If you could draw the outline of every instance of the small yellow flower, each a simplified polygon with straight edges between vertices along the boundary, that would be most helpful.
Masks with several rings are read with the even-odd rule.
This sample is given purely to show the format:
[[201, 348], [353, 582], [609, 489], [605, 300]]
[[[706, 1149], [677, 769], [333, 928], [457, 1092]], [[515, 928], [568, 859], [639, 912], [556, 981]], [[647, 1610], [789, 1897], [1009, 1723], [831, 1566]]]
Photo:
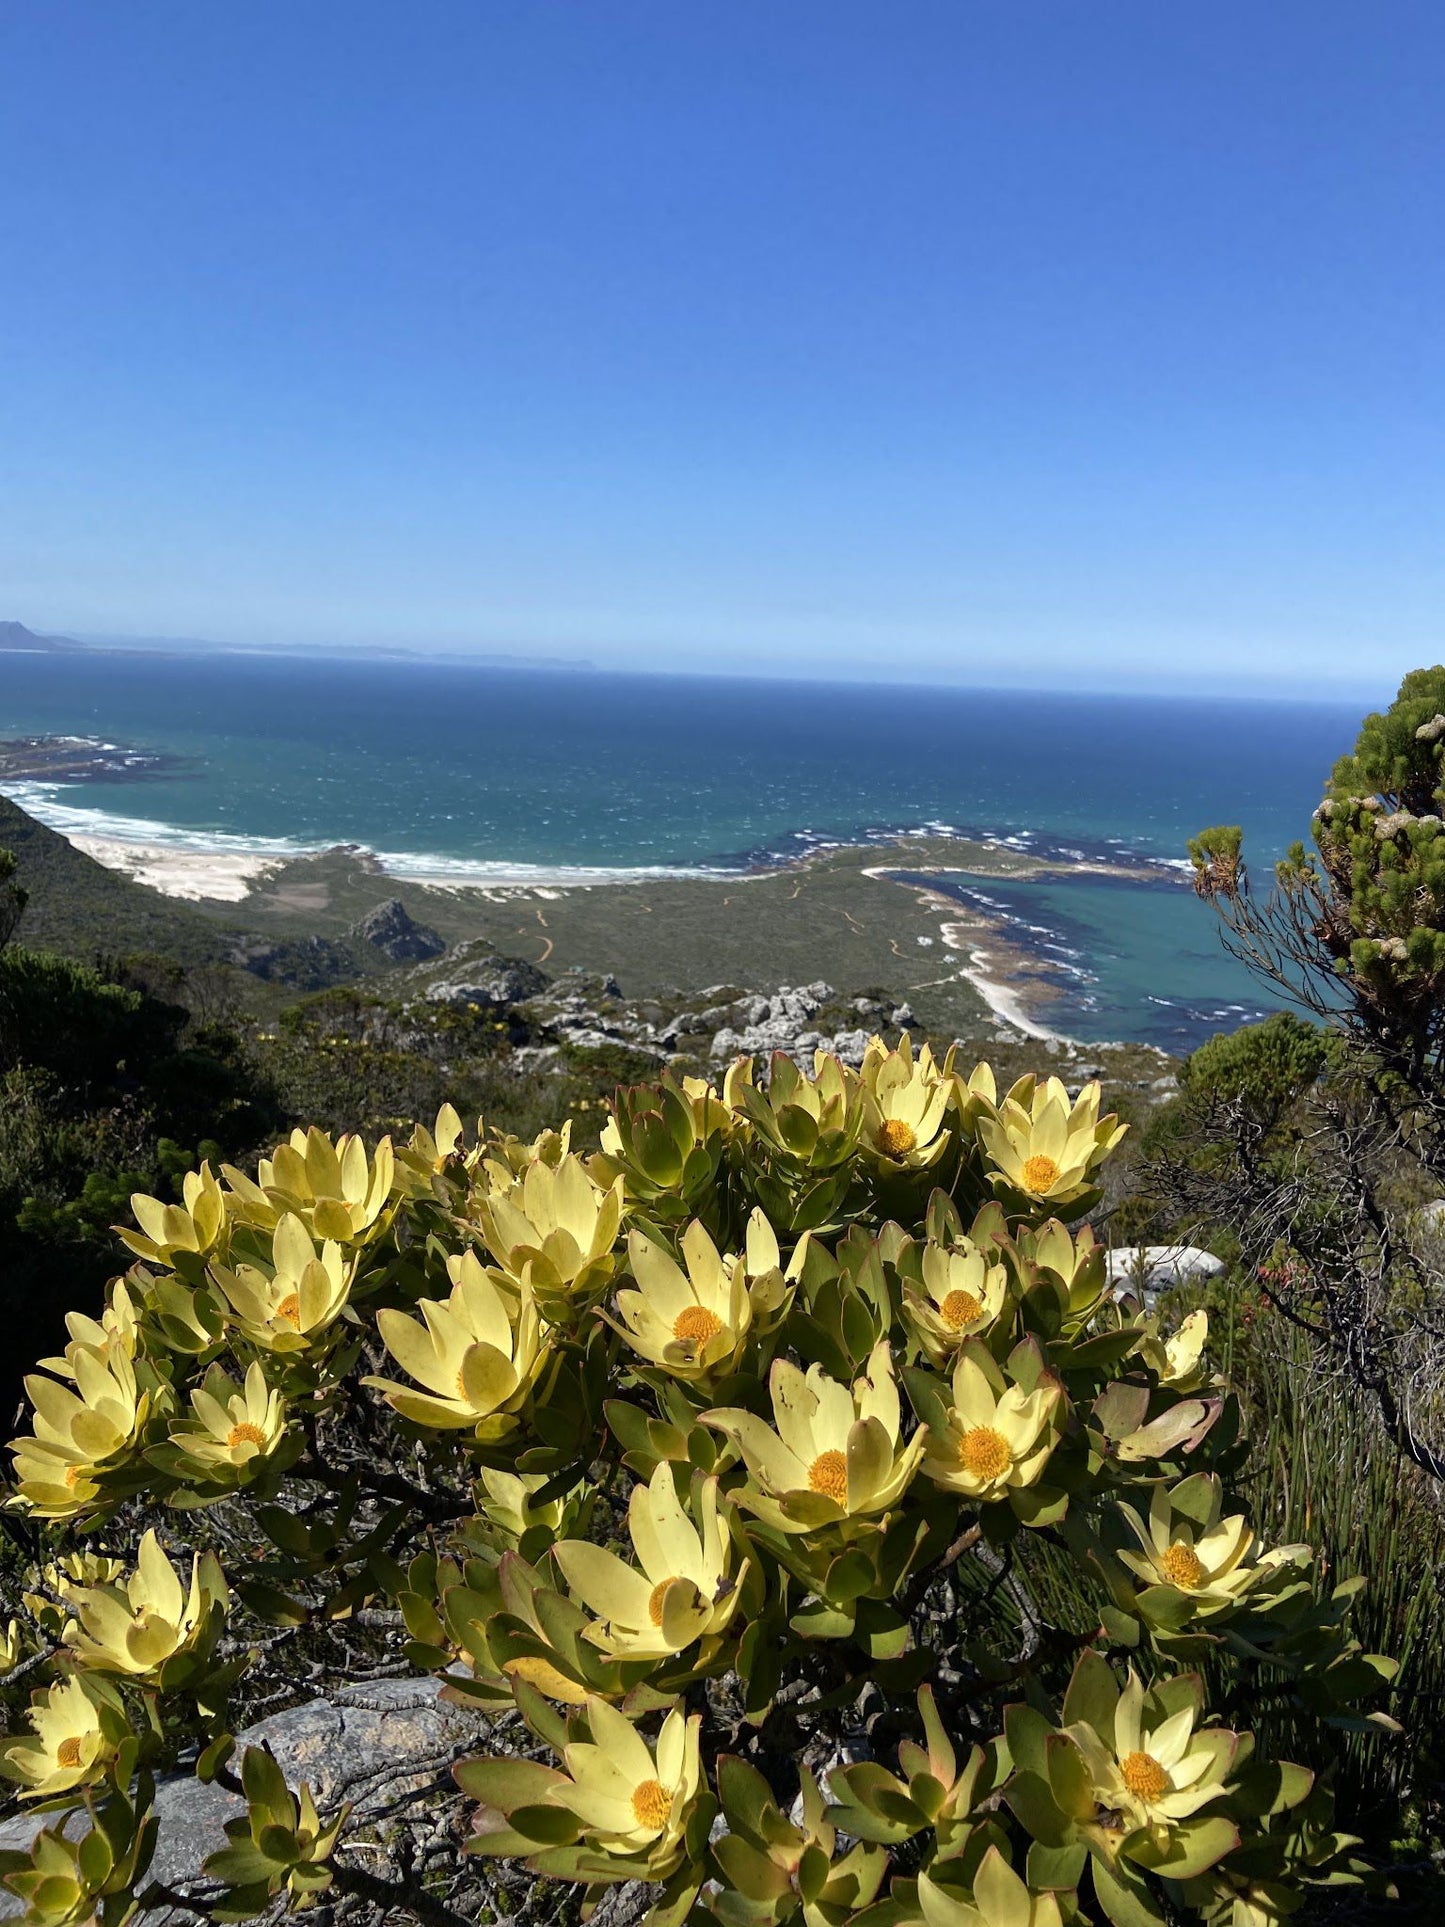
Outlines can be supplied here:
[[528, 1165], [519, 1181], [479, 1199], [475, 1207], [482, 1233], [501, 1270], [518, 1285], [525, 1284], [547, 1299], [583, 1298], [612, 1278], [612, 1255], [623, 1213], [623, 1184], [620, 1178], [607, 1190], [594, 1184], [581, 1160], [568, 1153], [554, 1166], [539, 1160]]
[[970, 1243], [954, 1251], [930, 1242], [923, 1251], [923, 1289], [909, 1283], [904, 1288], [903, 1313], [933, 1364], [946, 1366], [966, 1339], [989, 1329], [999, 1317], [1007, 1298], [1007, 1272], [1002, 1265], [990, 1264], [984, 1254]]
[[210, 1480], [247, 1481], [280, 1444], [287, 1431], [286, 1405], [279, 1393], [269, 1388], [259, 1362], [252, 1362], [240, 1387], [217, 1366], [210, 1369], [204, 1385], [190, 1393], [194, 1417], [173, 1425], [170, 1440], [187, 1466]]
[[167, 1204], [139, 1192], [130, 1197], [131, 1210], [140, 1228], [139, 1234], [126, 1227], [115, 1227], [122, 1242], [141, 1259], [171, 1267], [179, 1254], [208, 1255], [215, 1247], [227, 1223], [226, 1197], [207, 1163], [199, 1171], [187, 1173], [183, 1181], [181, 1205]]
[[78, 1618], [67, 1626], [62, 1641], [84, 1667], [138, 1677], [153, 1675], [169, 1658], [193, 1645], [207, 1629], [214, 1605], [225, 1604], [229, 1596], [214, 1556], [193, 1555], [189, 1592], [183, 1591], [179, 1577], [160, 1546], [153, 1529], [142, 1537], [136, 1570], [126, 1583], [68, 1589], [67, 1599]]
[[1093, 1173], [1127, 1129], [1112, 1115], [1099, 1119], [1099, 1084], [1087, 1084], [1072, 1105], [1061, 1081], [1052, 1077], [1040, 1084], [1028, 1076], [1016, 1083], [996, 1110], [982, 1112], [977, 1125], [979, 1141], [997, 1187], [1060, 1206], [1072, 1204], [1091, 1189]]
[[1144, 1686], [1131, 1668], [1118, 1698], [1110, 1733], [1100, 1733], [1083, 1721], [1064, 1729], [1082, 1753], [1098, 1806], [1122, 1816], [1130, 1827], [1143, 1826], [1161, 1833], [1221, 1795], [1237, 1743], [1234, 1735], [1215, 1728], [1196, 1732], [1197, 1700], [1181, 1705], [1175, 1712], [1149, 1719]]
[[594, 1696], [586, 1702], [591, 1741], [569, 1744], [562, 1755], [569, 1778], [552, 1787], [550, 1800], [571, 1810], [582, 1823], [588, 1843], [608, 1855], [646, 1856], [647, 1870], [641, 1877], [655, 1881], [666, 1877], [681, 1856], [687, 1822], [701, 1783], [700, 1715], [686, 1716], [676, 1708], [664, 1720], [654, 1751], [623, 1713]]
[[887, 1340], [876, 1345], [864, 1374], [850, 1387], [831, 1379], [816, 1363], [805, 1373], [784, 1359], [773, 1362], [770, 1383], [776, 1430], [747, 1410], [726, 1407], [702, 1413], [702, 1420], [735, 1442], [748, 1468], [749, 1482], [736, 1494], [739, 1502], [781, 1531], [798, 1534], [826, 1524], [869, 1520], [893, 1508], [911, 1481], [925, 1446], [921, 1429], [905, 1447], [900, 1440], [901, 1408]]
[[272, 1239], [272, 1268], [270, 1274], [256, 1265], [242, 1264], [234, 1268], [214, 1266], [210, 1275], [229, 1303], [232, 1322], [253, 1345], [278, 1353], [305, 1351], [333, 1325], [346, 1306], [354, 1266], [344, 1258], [340, 1244], [328, 1239], [318, 1253], [310, 1233], [299, 1215], [287, 1212], [277, 1220]]
[[904, 1033], [896, 1050], [890, 1050], [879, 1037], [870, 1038], [860, 1071], [864, 1113], [861, 1143], [879, 1164], [910, 1170], [925, 1169], [940, 1160], [953, 1137], [947, 1120], [953, 1091], [952, 1079], [938, 1066], [927, 1043], [914, 1058], [909, 1034]]
[[522, 1405], [549, 1353], [535, 1300], [525, 1287], [517, 1298], [503, 1290], [471, 1251], [447, 1260], [453, 1288], [447, 1301], [420, 1300], [421, 1322], [389, 1307], [377, 1313], [378, 1330], [389, 1352], [424, 1392], [382, 1377], [368, 1377], [364, 1382], [380, 1390], [399, 1415], [423, 1427], [447, 1429], [474, 1428], [479, 1436], [494, 1436], [509, 1428], [511, 1415]]
[[65, 1362], [76, 1389], [35, 1373], [24, 1380], [34, 1410], [34, 1435], [16, 1440], [12, 1447], [18, 1495], [26, 1510], [45, 1518], [62, 1519], [74, 1516], [99, 1495], [98, 1473], [129, 1453], [151, 1408], [150, 1394], [139, 1392], [134, 1366], [122, 1347], [112, 1340], [103, 1351], [74, 1342], [66, 1348]]
[[11, 1740], [0, 1751], [5, 1773], [23, 1785], [22, 1799], [49, 1798], [99, 1780], [116, 1754], [124, 1723], [117, 1728], [115, 1711], [99, 1685], [78, 1675], [33, 1695], [28, 1717], [34, 1737]]
[[1166, 1338], [1162, 1336], [1157, 1319], [1148, 1322], [1134, 1352], [1157, 1376], [1160, 1384], [1182, 1393], [1196, 1391], [1207, 1381], [1208, 1367], [1205, 1352], [1208, 1335], [1208, 1315], [1200, 1309], [1187, 1315], [1175, 1332]]
[[[714, 1378], [735, 1369], [755, 1324], [769, 1330], [788, 1299], [788, 1283], [780, 1269], [778, 1247], [760, 1211], [754, 1213], [748, 1232], [748, 1251], [744, 1256], [723, 1258], [700, 1222], [689, 1225], [681, 1240], [685, 1273], [662, 1245], [636, 1231], [629, 1238], [629, 1262], [638, 1289], [622, 1289], [617, 1294], [617, 1320], [610, 1320], [640, 1356], [689, 1381]], [[794, 1278], [806, 1253], [806, 1240], [796, 1252], [787, 1277]]]
[[349, 1244], [377, 1235], [384, 1228], [395, 1179], [395, 1160], [390, 1138], [383, 1138], [369, 1157], [364, 1142], [354, 1134], [341, 1137], [334, 1145], [324, 1133], [314, 1127], [307, 1131], [297, 1130], [266, 1159], [260, 1159], [255, 1182], [231, 1166], [223, 1166], [235, 1213], [263, 1230], [273, 1228], [287, 1215], [298, 1217], [314, 1239]]
[[965, 1342], [952, 1374], [952, 1400], [941, 1427], [928, 1429], [923, 1470], [937, 1485], [981, 1503], [1005, 1499], [1010, 1491], [1031, 1487], [1040, 1480], [1057, 1441], [1065, 1399], [1061, 1382], [1045, 1371], [1032, 1391], [1025, 1393], [1020, 1385], [1008, 1383], [982, 1341]]
[[731, 1579], [731, 1539], [725, 1523], [719, 1517], [717, 1478], [702, 1480], [697, 1497], [698, 1520], [696, 1526], [679, 1500], [670, 1463], [659, 1463], [648, 1486], [635, 1486], [629, 1504], [629, 1530], [638, 1564], [632, 1567], [606, 1549], [582, 1540], [559, 1541], [553, 1553], [574, 1596], [602, 1622], [588, 1632], [595, 1643], [621, 1658], [661, 1657], [684, 1650], [699, 1639], [714, 1637], [725, 1629], [738, 1604], [740, 1579]]

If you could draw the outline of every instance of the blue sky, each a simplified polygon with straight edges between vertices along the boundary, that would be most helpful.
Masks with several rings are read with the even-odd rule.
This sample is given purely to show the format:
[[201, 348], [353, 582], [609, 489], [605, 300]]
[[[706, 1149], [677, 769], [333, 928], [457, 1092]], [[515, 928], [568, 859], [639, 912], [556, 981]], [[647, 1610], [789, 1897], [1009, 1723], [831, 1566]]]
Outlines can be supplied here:
[[245, 0], [14, 0], [0, 12], [0, 612], [52, 630], [555, 652], [608, 663], [1097, 686], [1336, 687], [1382, 694], [1407, 667], [1442, 655], [1445, 120], [1445, 13], [1436, 0], [1164, 6], [1157, 0], [686, 0]]

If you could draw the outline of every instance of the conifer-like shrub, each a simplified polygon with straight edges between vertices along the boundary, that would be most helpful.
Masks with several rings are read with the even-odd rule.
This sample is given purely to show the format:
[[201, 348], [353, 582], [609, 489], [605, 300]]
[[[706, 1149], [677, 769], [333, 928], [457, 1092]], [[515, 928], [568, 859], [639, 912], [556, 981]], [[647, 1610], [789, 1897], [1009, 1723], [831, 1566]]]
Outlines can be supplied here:
[[472, 1865], [426, 1887], [377, 1881], [349, 1845], [346, 1812], [322, 1812], [266, 1751], [231, 1740], [257, 1704], [309, 1697], [396, 1648], [476, 1714], [476, 1752], [454, 1768], [478, 1855], [523, 1907], [570, 1890], [589, 1908], [618, 1882], [650, 1883], [655, 1927], [695, 1920], [724, 1927], [1058, 1927], [1065, 1921], [1275, 1923], [1312, 1889], [1361, 1877], [1325, 1786], [1271, 1748], [1270, 1724], [1391, 1725], [1374, 1704], [1393, 1667], [1352, 1643], [1345, 1620], [1359, 1581], [1325, 1584], [1307, 1547], [1262, 1544], [1234, 1490], [1248, 1451], [1229, 1390], [1212, 1371], [1202, 1313], [1179, 1323], [1113, 1293], [1087, 1219], [1119, 1128], [1098, 1095], [1027, 1077], [1001, 1097], [986, 1066], [967, 1075], [904, 1041], [870, 1046], [860, 1074], [821, 1054], [812, 1070], [736, 1063], [720, 1089], [686, 1077], [620, 1093], [596, 1153], [574, 1152], [570, 1125], [526, 1145], [442, 1115], [399, 1148], [298, 1132], [250, 1174], [202, 1167], [177, 1205], [135, 1198], [131, 1269], [28, 1380], [33, 1432], [15, 1441], [7, 1517], [32, 1560], [1, 1659], [10, 1725], [3, 1770], [45, 1830], [2, 1869], [36, 1923], [120, 1922], [147, 1888], [156, 1780], [180, 1769], [233, 1786], [247, 1805], [208, 1864], [215, 1918], [347, 1896], [444, 1920]]

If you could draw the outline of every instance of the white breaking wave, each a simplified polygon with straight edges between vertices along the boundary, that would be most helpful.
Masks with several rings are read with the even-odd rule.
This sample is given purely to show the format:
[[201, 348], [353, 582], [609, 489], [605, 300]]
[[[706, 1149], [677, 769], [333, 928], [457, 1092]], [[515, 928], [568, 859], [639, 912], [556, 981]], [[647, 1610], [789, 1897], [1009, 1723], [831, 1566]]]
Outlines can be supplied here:
[[352, 848], [374, 860], [385, 874], [402, 880], [448, 887], [524, 885], [571, 886], [674, 880], [743, 881], [747, 873], [715, 866], [547, 864], [507, 859], [465, 859], [424, 852], [372, 850], [365, 846], [182, 827], [167, 822], [74, 805], [57, 797], [54, 786], [39, 782], [21, 782], [0, 789], [30, 815], [68, 838], [203, 856], [285, 862], [340, 848]]

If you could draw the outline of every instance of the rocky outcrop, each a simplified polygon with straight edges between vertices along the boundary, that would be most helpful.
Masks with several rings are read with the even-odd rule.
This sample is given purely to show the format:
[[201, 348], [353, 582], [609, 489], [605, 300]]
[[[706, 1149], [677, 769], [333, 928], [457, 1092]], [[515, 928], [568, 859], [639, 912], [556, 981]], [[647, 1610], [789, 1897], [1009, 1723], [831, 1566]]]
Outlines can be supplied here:
[[225, 960], [260, 978], [302, 991], [315, 991], [354, 980], [357, 974], [357, 958], [349, 946], [321, 936], [292, 940], [273, 940], [245, 935], [232, 943]]
[[715, 1016], [724, 1020], [711, 1039], [710, 1056], [716, 1061], [728, 1061], [739, 1055], [769, 1056], [778, 1051], [800, 1060], [810, 1060], [814, 1051], [825, 1049], [855, 1068], [861, 1064], [869, 1037], [883, 1028], [904, 1028], [914, 1020], [908, 1005], [891, 1005], [873, 998], [852, 999], [851, 1010], [865, 1022], [841, 1027], [819, 1025], [820, 1016], [838, 995], [828, 983], [819, 981], [804, 986], [782, 986], [772, 994], [740, 996], [728, 1009], [702, 1013], [704, 1018]]
[[375, 906], [349, 932], [353, 938], [370, 946], [395, 963], [423, 961], [441, 955], [446, 949], [446, 942], [435, 930], [414, 921], [400, 899], [392, 898]]
[[[307, 1781], [323, 1816], [347, 1800], [354, 1804], [354, 1820], [380, 1822], [403, 1802], [435, 1786], [454, 1792], [448, 1771], [455, 1758], [483, 1743], [487, 1726], [475, 1709], [441, 1700], [441, 1682], [433, 1678], [386, 1679], [342, 1689], [335, 1699], [314, 1701], [274, 1715], [237, 1735], [237, 1759], [245, 1745], [269, 1745], [292, 1788]], [[192, 1776], [179, 1774], [164, 1778], [157, 1787], [158, 1845], [146, 1881], [189, 1893], [200, 1882], [204, 1858], [227, 1845], [223, 1824], [244, 1811], [243, 1799], [218, 1784], [204, 1785]], [[43, 1824], [55, 1825], [54, 1815], [23, 1814], [0, 1824], [0, 1848], [24, 1850]], [[176, 1907], [162, 1906], [142, 1916], [148, 1927], [195, 1918]], [[19, 1899], [0, 1888], [0, 1919], [23, 1911]]]
[[543, 971], [525, 960], [484, 953], [459, 955], [454, 961], [455, 973], [432, 981], [425, 987], [425, 997], [432, 1002], [500, 1009], [525, 1002], [546, 990], [551, 980]]

